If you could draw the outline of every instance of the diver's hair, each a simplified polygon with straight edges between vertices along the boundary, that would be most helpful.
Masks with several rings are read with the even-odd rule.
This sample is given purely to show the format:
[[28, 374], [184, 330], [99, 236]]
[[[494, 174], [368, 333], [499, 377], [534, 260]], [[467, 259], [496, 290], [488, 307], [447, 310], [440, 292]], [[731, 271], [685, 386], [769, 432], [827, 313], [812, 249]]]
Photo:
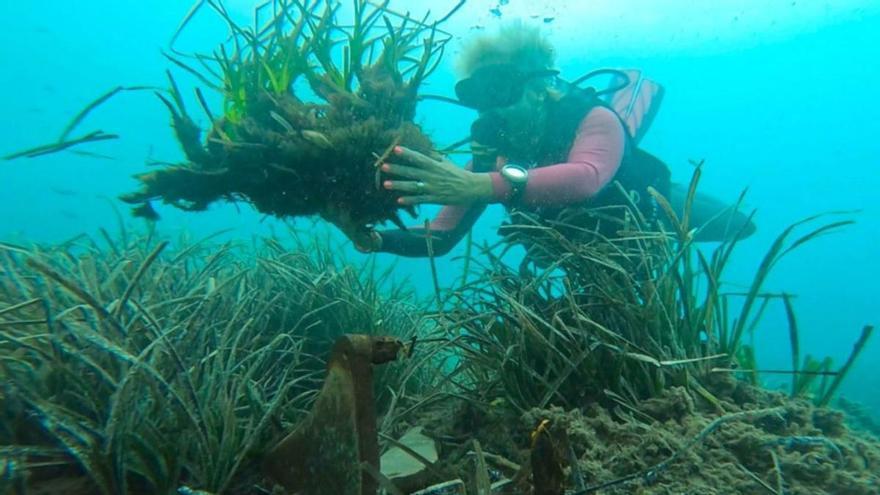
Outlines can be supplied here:
[[481, 36], [467, 43], [458, 60], [457, 68], [462, 77], [468, 77], [478, 69], [489, 65], [511, 63], [523, 71], [549, 69], [554, 68], [555, 56], [555, 51], [550, 43], [537, 27], [529, 26], [519, 21], [502, 26], [495, 34]]

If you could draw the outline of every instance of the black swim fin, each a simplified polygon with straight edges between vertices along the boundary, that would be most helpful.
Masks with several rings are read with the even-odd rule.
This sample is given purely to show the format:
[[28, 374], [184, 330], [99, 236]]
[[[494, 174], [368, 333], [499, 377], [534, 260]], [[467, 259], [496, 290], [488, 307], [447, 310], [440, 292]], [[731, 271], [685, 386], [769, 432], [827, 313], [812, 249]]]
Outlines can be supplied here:
[[[745, 238], [753, 234], [756, 230], [756, 226], [749, 216], [740, 211], [735, 209], [735, 205], [728, 204], [712, 196], [697, 191], [690, 212], [690, 229], [697, 229], [695, 240], [699, 242], [714, 242], [731, 241], [739, 234], [741, 238]], [[673, 183], [670, 187], [670, 193], [669, 202], [680, 219], [683, 213], [688, 191], [688, 186], [681, 184]]]

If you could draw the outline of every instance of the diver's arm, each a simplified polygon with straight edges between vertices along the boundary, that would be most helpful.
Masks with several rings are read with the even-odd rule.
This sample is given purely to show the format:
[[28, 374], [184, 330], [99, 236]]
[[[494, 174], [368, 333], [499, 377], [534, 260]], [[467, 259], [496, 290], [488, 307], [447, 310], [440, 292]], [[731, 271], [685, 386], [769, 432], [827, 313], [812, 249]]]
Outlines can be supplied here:
[[[447, 254], [468, 232], [485, 209], [486, 204], [474, 204], [467, 206], [456, 205], [443, 207], [435, 219], [429, 225], [433, 255], [440, 256]], [[397, 229], [377, 232], [381, 240], [377, 251], [389, 253], [407, 257], [429, 257], [428, 247], [427, 232], [426, 228], [411, 228], [406, 230]]]
[[[452, 205], [444, 206], [429, 225], [433, 255], [440, 256], [447, 254], [465, 235], [473, 226], [486, 207], [484, 203], [475, 203], [468, 205]], [[376, 232], [378, 239], [377, 252], [384, 252], [407, 257], [429, 257], [427, 235], [427, 229], [420, 227], [415, 228], [390, 230]], [[474, 167], [473, 162], [469, 162], [464, 169], [471, 171]]]
[[[561, 206], [578, 203], [594, 195], [612, 179], [620, 165], [624, 153], [625, 135], [619, 119], [609, 110], [603, 107], [597, 107], [586, 116], [581, 124], [566, 163], [532, 169], [521, 202], [526, 205], [545, 206]], [[484, 202], [465, 206], [445, 206], [430, 227], [434, 255], [442, 255], [451, 250], [467, 233], [485, 208]], [[428, 255], [426, 233], [424, 227], [405, 230], [392, 230], [377, 233], [381, 239], [378, 251], [413, 257], [423, 257]], [[489, 172], [492, 182], [493, 198], [486, 198], [490, 202], [508, 202], [512, 192], [511, 185], [496, 172]]]
[[[562, 206], [579, 203], [595, 195], [614, 177], [622, 161], [625, 147], [625, 132], [620, 121], [612, 111], [603, 107], [595, 107], [582, 121], [569, 154], [567, 162], [533, 169], [529, 171], [529, 178], [520, 203], [529, 206]], [[491, 175], [495, 202], [508, 202], [512, 192], [510, 184], [494, 171]]]

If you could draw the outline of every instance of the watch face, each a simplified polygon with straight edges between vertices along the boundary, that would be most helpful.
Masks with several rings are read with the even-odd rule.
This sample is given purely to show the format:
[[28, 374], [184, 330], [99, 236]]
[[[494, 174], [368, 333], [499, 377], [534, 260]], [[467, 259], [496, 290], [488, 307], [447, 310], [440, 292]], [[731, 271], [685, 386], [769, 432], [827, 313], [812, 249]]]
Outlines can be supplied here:
[[513, 166], [509, 165], [502, 168], [502, 173], [510, 180], [514, 182], [523, 182], [527, 179], [528, 173], [524, 168], [517, 166]]

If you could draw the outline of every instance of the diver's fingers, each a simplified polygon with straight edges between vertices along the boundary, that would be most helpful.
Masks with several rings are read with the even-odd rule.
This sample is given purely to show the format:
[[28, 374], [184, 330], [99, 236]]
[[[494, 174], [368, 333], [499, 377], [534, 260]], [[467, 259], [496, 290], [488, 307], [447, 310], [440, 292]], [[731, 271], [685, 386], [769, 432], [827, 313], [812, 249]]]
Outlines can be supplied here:
[[441, 204], [439, 198], [434, 195], [422, 195], [418, 196], [403, 196], [398, 199], [398, 203], [402, 205], [412, 205], [428, 203]]
[[424, 170], [418, 168], [400, 165], [396, 165], [387, 163], [382, 165], [381, 170], [386, 173], [400, 177], [415, 179], [422, 179], [426, 174]]
[[420, 192], [422, 193], [427, 192], [427, 184], [422, 181], [395, 181], [387, 180], [383, 182], [384, 189], [402, 192]]
[[422, 168], [429, 168], [438, 166], [442, 163], [416, 151], [400, 146], [394, 148], [394, 155], [400, 159], [412, 165]]

